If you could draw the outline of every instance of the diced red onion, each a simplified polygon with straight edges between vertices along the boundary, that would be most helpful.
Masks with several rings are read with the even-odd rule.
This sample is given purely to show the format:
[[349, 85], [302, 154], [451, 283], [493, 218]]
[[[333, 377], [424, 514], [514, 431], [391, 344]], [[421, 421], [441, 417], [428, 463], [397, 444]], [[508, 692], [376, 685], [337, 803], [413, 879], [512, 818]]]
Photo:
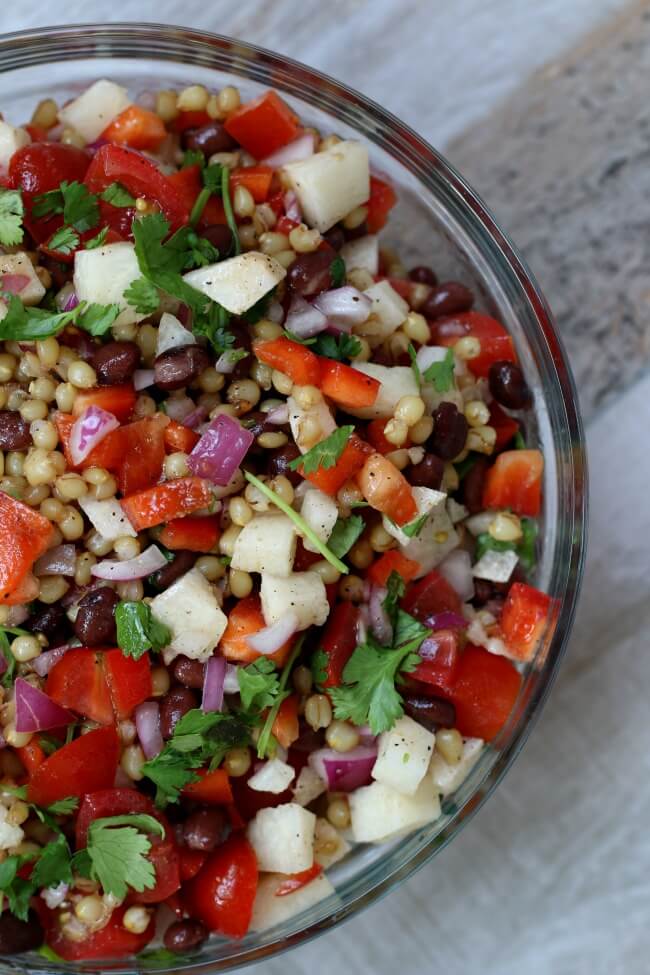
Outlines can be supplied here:
[[289, 190], [284, 194], [283, 201], [286, 217], [301, 224], [303, 217], [302, 213], [297, 196], [293, 190]]
[[152, 544], [136, 557], [126, 560], [104, 560], [91, 567], [91, 573], [94, 577], [105, 580], [119, 582], [136, 580], [144, 578], [166, 565], [167, 561], [158, 547]]
[[262, 164], [270, 166], [274, 168], [278, 168], [289, 163], [303, 160], [312, 156], [314, 152], [315, 140], [313, 133], [304, 133], [292, 142], [284, 146], [261, 161]]
[[227, 663], [224, 680], [224, 692], [230, 694], [239, 693], [240, 690], [238, 678], [238, 672], [239, 668], [233, 664]]
[[153, 369], [137, 369], [133, 375], [133, 381], [134, 389], [137, 391], [147, 388], [153, 385], [155, 380], [155, 373]]
[[367, 746], [371, 746], [375, 745], [378, 736], [373, 733], [368, 725], [358, 728], [358, 732], [361, 744]]
[[75, 465], [79, 464], [85, 459], [95, 446], [103, 440], [108, 433], [120, 426], [116, 417], [111, 413], [95, 405], [90, 405], [79, 417], [72, 426], [70, 436], [69, 447], [72, 460]]
[[296, 334], [301, 338], [309, 338], [325, 330], [328, 322], [324, 314], [316, 307], [308, 302], [302, 296], [295, 294], [292, 299], [287, 315], [285, 325], [286, 329]]
[[377, 758], [377, 747], [360, 745], [350, 751], [342, 753], [326, 748], [320, 749], [312, 753], [309, 757], [308, 762], [310, 766], [326, 783], [330, 791], [337, 791], [350, 792], [369, 783], [371, 779], [371, 772]]
[[73, 719], [72, 714], [55, 702], [44, 693], [22, 678], [17, 678], [15, 684], [16, 732], [21, 733], [37, 732], [68, 725]]
[[474, 597], [474, 583], [472, 575], [471, 557], [467, 551], [460, 549], [455, 549], [437, 566], [437, 570], [441, 573], [457, 593], [463, 602]]
[[353, 325], [361, 324], [367, 320], [372, 307], [372, 302], [370, 298], [352, 286], [344, 286], [333, 290], [323, 292], [314, 299], [313, 305], [326, 316], [329, 325], [343, 331], [349, 331]]
[[66, 312], [74, 310], [79, 304], [79, 300], [77, 294], [73, 291], [68, 297], [62, 307], [62, 311]]
[[224, 657], [215, 655], [209, 658], [205, 666], [201, 709], [205, 712], [217, 712], [222, 710], [224, 695], [224, 687], [226, 672], [226, 661]]
[[164, 746], [160, 723], [160, 711], [158, 702], [144, 702], [136, 707], [134, 714], [138, 737], [146, 759], [151, 759], [158, 755]]
[[38, 559], [34, 565], [33, 571], [36, 576], [49, 575], [54, 574], [68, 576], [74, 576], [76, 569], [76, 550], [75, 545], [71, 543], [56, 546], [48, 550]]
[[195, 410], [196, 404], [186, 395], [178, 397], [171, 397], [165, 401], [165, 412], [171, 419], [177, 422], [183, 422], [184, 419]]
[[369, 606], [369, 615], [370, 627], [373, 633], [379, 642], [385, 645], [390, 642], [392, 635], [392, 626], [384, 608], [383, 603], [387, 595], [387, 588], [374, 585], [371, 590]]
[[467, 622], [462, 615], [449, 611], [445, 611], [429, 617], [426, 621], [425, 625], [429, 626], [434, 631], [443, 629], [466, 628]]
[[220, 486], [226, 486], [244, 459], [254, 440], [254, 435], [233, 418], [224, 414], [219, 414], [211, 423], [190, 454], [188, 460], [189, 471], [196, 476], [203, 477]]
[[253, 635], [246, 638], [248, 645], [257, 652], [266, 655], [273, 654], [278, 650], [291, 638], [298, 628], [299, 622], [298, 616], [290, 610], [279, 620], [275, 623], [263, 628]]
[[272, 300], [268, 306], [265, 317], [269, 320], [277, 324], [283, 324], [285, 317], [285, 311], [282, 304], [276, 300]]
[[215, 362], [215, 370], [223, 375], [227, 375], [233, 372], [237, 361], [232, 355], [229, 350], [224, 351]]
[[9, 294], [18, 295], [26, 287], [30, 284], [30, 278], [23, 274], [17, 274], [7, 273], [2, 275], [1, 282], [1, 290]]
[[64, 644], [42, 653], [30, 663], [36, 673], [41, 677], [45, 677], [50, 671], [62, 658], [70, 648], [70, 644]]
[[199, 405], [189, 414], [182, 421], [183, 425], [191, 429], [196, 429], [208, 415], [208, 411], [207, 407], [203, 405]]
[[280, 406], [270, 411], [266, 415], [266, 421], [274, 425], [282, 425], [289, 422], [289, 408], [287, 403], [285, 403]]

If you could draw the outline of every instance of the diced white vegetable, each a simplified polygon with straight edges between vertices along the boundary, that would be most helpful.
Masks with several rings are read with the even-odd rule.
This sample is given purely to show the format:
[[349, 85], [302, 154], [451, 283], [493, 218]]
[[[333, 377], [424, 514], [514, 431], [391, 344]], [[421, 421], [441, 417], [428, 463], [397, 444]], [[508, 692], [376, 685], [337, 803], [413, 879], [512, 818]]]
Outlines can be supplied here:
[[238, 468], [234, 473], [231, 479], [226, 486], [222, 486], [212, 485], [211, 490], [216, 500], [220, 500], [231, 495], [239, 492], [244, 486], [245, 482], [243, 472]]
[[151, 610], [155, 618], [170, 628], [172, 636], [169, 646], [164, 649], [164, 660], [167, 665], [179, 654], [203, 661], [209, 658], [224, 632], [227, 624], [227, 618], [220, 607], [212, 587], [198, 569], [192, 569], [173, 583], [169, 588], [152, 600]]
[[286, 277], [286, 269], [273, 258], [256, 251], [250, 251], [228, 259], [189, 272], [184, 275], [184, 280], [193, 287], [221, 305], [233, 314], [240, 315], [247, 311], [259, 300]]
[[[412, 521], [416, 522], [424, 515], [429, 515], [436, 510], [443, 510], [448, 496], [443, 492], [425, 487], [415, 486], [412, 490], [413, 497], [417, 507], [417, 514]], [[384, 529], [396, 539], [400, 545], [405, 546], [411, 542], [412, 538], [404, 533], [403, 529], [398, 526], [384, 514], [383, 519]], [[425, 521], [416, 537], [419, 538], [428, 527]]]
[[14, 153], [31, 142], [31, 138], [28, 132], [24, 128], [15, 127], [0, 119], [0, 170], [6, 170]]
[[372, 770], [372, 778], [394, 789], [403, 795], [414, 796], [428, 769], [435, 743], [435, 735], [406, 715], [396, 721], [392, 729], [383, 733], [379, 738], [378, 757]]
[[131, 524], [120, 504], [116, 499], [96, 500], [89, 497], [81, 497], [78, 502], [79, 506], [90, 521], [96, 531], [107, 541], [112, 541], [123, 535], [136, 537], [137, 533]]
[[306, 765], [301, 769], [293, 789], [294, 797], [294, 801], [303, 806], [307, 806], [326, 791], [326, 784], [322, 779], [310, 766]]
[[[312, 487], [305, 494], [300, 513], [304, 519], [321, 541], [327, 543], [338, 517], [338, 507], [335, 501], [328, 495], [316, 488]], [[307, 538], [303, 538], [303, 545], [309, 552], [318, 552], [318, 548]]]
[[478, 513], [471, 516], [465, 521], [465, 525], [471, 534], [476, 537], [479, 535], [487, 532], [495, 517], [495, 511], [486, 510]]
[[37, 275], [32, 263], [24, 252], [14, 254], [0, 255], [0, 279], [4, 274], [24, 276], [29, 279], [27, 283], [17, 295], [25, 306], [38, 305], [44, 295], [46, 290]]
[[[328, 406], [324, 399], [320, 399], [317, 403], [307, 409], [299, 406], [292, 395], [288, 399], [290, 428], [295, 442], [301, 453], [305, 453], [317, 443], [324, 439], [336, 430], [337, 426]], [[312, 433], [312, 428], [316, 433]]]
[[341, 247], [340, 254], [346, 264], [346, 270], [361, 269], [368, 271], [372, 275], [377, 275], [379, 267], [379, 256], [378, 237], [374, 235], [367, 235], [348, 242]]
[[316, 822], [314, 842], [314, 859], [326, 869], [345, 857], [352, 847], [337, 829], [326, 819], [319, 817]]
[[479, 758], [484, 745], [482, 739], [472, 738], [464, 739], [463, 748], [463, 753], [459, 763], [454, 765], [448, 764], [438, 752], [434, 751], [430, 766], [430, 776], [436, 790], [443, 796], [450, 795], [461, 785]]
[[420, 567], [417, 577], [421, 577], [442, 562], [448, 554], [459, 545], [460, 539], [447, 511], [446, 506], [442, 504], [433, 508], [418, 535], [399, 547], [406, 557], [418, 562]]
[[384, 783], [376, 782], [352, 792], [349, 797], [353, 840], [362, 843], [381, 842], [424, 825], [435, 820], [440, 814], [440, 804], [438, 794], [429, 776], [425, 776], [414, 796], [405, 796]]
[[94, 302], [105, 305], [113, 303], [118, 304], [122, 310], [116, 320], [116, 324], [130, 324], [138, 322], [147, 316], [136, 311], [123, 296], [125, 291], [133, 281], [141, 277], [141, 273], [133, 244], [129, 242], [120, 242], [93, 249], [78, 250], [75, 255], [73, 283], [76, 293], [80, 301]]
[[518, 561], [518, 554], [513, 551], [499, 551], [487, 550], [473, 567], [472, 574], [475, 578], [483, 579], [498, 583], [508, 582]]
[[4, 806], [0, 806], [0, 850], [7, 850], [20, 844], [24, 838], [24, 831], [17, 825], [7, 822], [8, 809]]
[[78, 97], [59, 110], [59, 119], [65, 125], [71, 127], [81, 134], [87, 143], [95, 141], [114, 118], [127, 108], [131, 103], [127, 90], [111, 81], [105, 80], [97, 81]]
[[170, 349], [181, 347], [191, 344], [196, 344], [196, 339], [191, 331], [185, 328], [176, 316], [166, 312], [161, 316], [158, 329], [156, 345], [156, 357]]
[[307, 223], [322, 232], [329, 230], [334, 224], [369, 199], [370, 191], [368, 151], [365, 146], [355, 141], [343, 141], [324, 151], [317, 153], [306, 159], [284, 165], [282, 171], [296, 195]]
[[[370, 298], [372, 302], [371, 313], [380, 327], [378, 329], [374, 322], [372, 334], [378, 339], [386, 339], [397, 330], [404, 321], [409, 313], [409, 305], [395, 290], [388, 281], [384, 280], [374, 284], [365, 290], [366, 296]], [[363, 335], [364, 325], [354, 330]]]
[[231, 565], [234, 569], [249, 572], [272, 572], [276, 576], [287, 577], [291, 574], [296, 550], [297, 538], [293, 522], [284, 513], [257, 514], [242, 529], [235, 542]]
[[402, 397], [407, 395], [416, 396], [420, 393], [413, 372], [409, 367], [401, 366], [387, 366], [370, 362], [354, 362], [354, 368], [361, 372], [378, 380], [381, 384], [376, 400], [372, 406], [351, 409], [346, 407], [347, 412], [362, 419], [389, 418], [393, 417], [396, 405]]
[[248, 826], [248, 838], [255, 852], [260, 870], [288, 874], [300, 872], [311, 867], [313, 863], [314, 834], [316, 818], [314, 814], [296, 803], [287, 803], [276, 807], [259, 810]]
[[289, 611], [293, 611], [298, 617], [298, 630], [303, 630], [312, 625], [320, 626], [325, 622], [329, 614], [329, 606], [325, 586], [320, 576], [315, 572], [294, 573], [287, 578], [262, 572], [260, 593], [263, 615], [267, 625], [277, 622]]
[[260, 877], [253, 908], [250, 930], [258, 932], [264, 931], [283, 923], [336, 893], [335, 889], [325, 874], [321, 874], [309, 883], [290, 894], [276, 897], [276, 891], [285, 878], [277, 873]]
[[255, 791], [279, 794], [286, 790], [295, 777], [295, 771], [289, 764], [275, 758], [267, 761], [247, 780], [247, 786]]
[[[485, 623], [475, 612], [471, 606], [465, 604], [464, 609], [464, 615], [470, 620], [467, 630], [467, 638], [474, 645], [482, 647], [492, 653], [514, 659], [510, 653], [503, 639], [498, 636], [490, 636], [487, 631], [486, 626], [490, 624], [495, 622], [495, 618], [491, 617], [491, 623]], [[482, 616], [486, 615], [484, 610]]]

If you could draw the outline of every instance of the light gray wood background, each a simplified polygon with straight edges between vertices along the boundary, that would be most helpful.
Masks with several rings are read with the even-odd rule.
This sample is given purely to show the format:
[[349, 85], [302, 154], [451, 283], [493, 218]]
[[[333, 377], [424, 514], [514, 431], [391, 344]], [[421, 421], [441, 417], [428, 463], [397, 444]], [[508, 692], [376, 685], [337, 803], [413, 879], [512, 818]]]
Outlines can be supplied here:
[[434, 862], [383, 901], [337, 931], [257, 969], [271, 975], [380, 975], [440, 973], [461, 975], [645, 975], [650, 969], [648, 919], [650, 843], [646, 822], [650, 796], [647, 727], [650, 508], [647, 501], [650, 399], [647, 262], [648, 193], [646, 107], [648, 32], [646, 5], [618, 0], [419, 0], [314, 0], [209, 4], [168, 0], [153, 3], [98, 0], [40, 3], [29, 1], [0, 8], [0, 31], [50, 24], [107, 20], [144, 20], [177, 23], [239, 36], [290, 55], [328, 72], [371, 96], [413, 125], [465, 170], [531, 259], [565, 330], [587, 414], [592, 486], [591, 547], [582, 601], [569, 655], [543, 717], [507, 779], [469, 827]]

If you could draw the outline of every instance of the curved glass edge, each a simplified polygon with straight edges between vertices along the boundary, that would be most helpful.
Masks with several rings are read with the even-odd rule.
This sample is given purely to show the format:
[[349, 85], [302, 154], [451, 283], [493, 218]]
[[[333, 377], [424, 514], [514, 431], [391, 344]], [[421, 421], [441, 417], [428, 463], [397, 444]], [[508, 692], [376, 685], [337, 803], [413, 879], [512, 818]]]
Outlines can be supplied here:
[[[300, 64], [229, 38], [155, 25], [124, 24], [105, 26], [84, 25], [16, 33], [0, 38], [0, 72], [56, 61], [109, 57], [181, 60], [189, 67], [199, 65], [277, 87], [346, 122], [397, 160], [431, 193], [439, 196], [484, 258], [493, 261], [503, 290], [515, 303], [524, 301], [540, 329], [540, 336], [526, 335], [529, 341], [538, 340], [538, 365], [546, 385], [561, 392], [551, 399], [550, 419], [556, 451], [564, 465], [559, 505], [566, 520], [555, 546], [566, 554], [563, 561], [555, 560], [550, 582], [554, 593], [561, 593], [540, 654], [544, 673], [530, 671], [521, 694], [522, 707], [515, 711], [482, 765], [456, 795], [457, 807], [433, 837], [427, 828], [402, 842], [392, 870], [383, 859], [371, 866], [373, 877], [366, 890], [342, 906], [326, 901], [310, 911], [318, 917], [307, 928], [284, 933], [263, 946], [237, 948], [228, 958], [184, 964], [184, 970], [200, 973], [223, 971], [265, 958], [325, 931], [371, 903], [429, 861], [477, 811], [511, 765], [530, 732], [553, 681], [569, 637], [584, 560], [586, 500], [586, 465], [575, 388], [561, 341], [553, 325], [550, 312], [528, 268], [482, 202], [459, 174], [415, 132], [377, 105], [331, 79]], [[48, 962], [47, 969], [30, 960], [31, 971], [113, 971], [122, 975], [137, 971], [174, 971], [178, 966], [101, 965], [59, 966]], [[25, 971], [23, 964], [7, 961], [7, 971]]]

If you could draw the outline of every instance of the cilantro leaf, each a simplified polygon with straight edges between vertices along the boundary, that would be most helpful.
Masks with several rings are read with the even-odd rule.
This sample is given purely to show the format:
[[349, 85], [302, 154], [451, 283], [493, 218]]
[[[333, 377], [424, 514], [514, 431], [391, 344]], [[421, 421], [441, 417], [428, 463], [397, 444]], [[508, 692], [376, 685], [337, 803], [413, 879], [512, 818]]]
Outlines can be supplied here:
[[24, 206], [20, 190], [11, 190], [2, 188], [0, 192], [0, 244], [6, 246], [15, 246], [22, 242], [24, 234], [22, 224], [24, 213]]
[[426, 512], [412, 521], [402, 526], [399, 526], [401, 531], [409, 538], [417, 537], [421, 531], [429, 516]]
[[352, 359], [360, 353], [361, 349], [361, 343], [357, 337], [349, 334], [341, 333], [338, 337], [327, 333], [321, 333], [309, 343], [313, 345], [313, 351], [320, 355], [339, 361], [346, 359]]
[[533, 570], [536, 561], [535, 552], [537, 533], [537, 524], [535, 520], [530, 518], [521, 518], [522, 538], [517, 541], [500, 541], [495, 539], [487, 532], [479, 534], [476, 539], [475, 557], [477, 561], [488, 551], [502, 552], [507, 551], [513, 551], [517, 553], [522, 566], [527, 573]]
[[358, 515], [353, 515], [347, 518], [338, 517], [327, 543], [328, 547], [333, 554], [339, 558], [343, 558], [356, 542], [362, 533], [365, 527], [364, 519]]
[[287, 688], [288, 679], [294, 664], [302, 648], [305, 635], [303, 632], [298, 638], [283, 668], [279, 681], [278, 690], [274, 702], [270, 708], [259, 736], [257, 746], [257, 756], [262, 759], [269, 754], [271, 746], [272, 728], [282, 703], [292, 693]]
[[122, 208], [135, 207], [136, 201], [135, 199], [122, 184], [118, 182], [114, 182], [107, 187], [101, 194], [101, 199], [106, 202], [116, 207]]
[[195, 318], [191, 329], [195, 335], [203, 335], [208, 339], [216, 354], [220, 355], [232, 348], [235, 342], [235, 336], [228, 328], [230, 317], [229, 313], [217, 303], [212, 302], [207, 312]]
[[342, 453], [354, 429], [353, 425], [346, 425], [337, 429], [329, 436], [318, 443], [304, 454], [289, 463], [289, 467], [293, 470], [302, 469], [304, 474], [312, 473], [321, 468], [325, 470], [329, 469], [335, 465]]
[[398, 608], [396, 612], [394, 627], [393, 642], [394, 646], [400, 648], [407, 643], [416, 643], [414, 649], [418, 648], [422, 642], [431, 632], [425, 625], [403, 610]]
[[188, 168], [194, 165], [200, 165], [202, 168], [205, 164], [205, 156], [202, 151], [193, 149], [185, 151], [182, 159], [181, 168]]
[[411, 362], [411, 366], [417, 386], [421, 389], [422, 383], [422, 375], [417, 360], [417, 353], [412, 343], [409, 343], [408, 348], [408, 352]]
[[104, 305], [92, 304], [82, 307], [75, 321], [75, 324], [95, 337], [102, 336], [107, 333], [120, 313], [120, 308], [118, 304]]
[[39, 219], [57, 214], [62, 214], [64, 207], [63, 194], [60, 187], [37, 195], [33, 198], [32, 209], [32, 218]]
[[234, 216], [230, 194], [230, 172], [228, 167], [216, 163], [203, 167], [202, 174], [203, 188], [197, 197], [192, 209], [189, 222], [191, 227], [196, 226], [211, 195], [221, 195], [227, 224], [231, 231], [235, 254], [241, 254], [241, 244], [239, 238], [238, 227]]
[[67, 841], [63, 833], [59, 833], [56, 838], [43, 848], [30, 877], [30, 881], [37, 888], [55, 886], [60, 883], [72, 883], [71, 856]]
[[342, 286], [345, 280], [346, 274], [346, 266], [343, 258], [338, 254], [330, 264], [330, 276], [333, 288], [337, 288]]
[[133, 221], [132, 227], [135, 244], [135, 251], [141, 273], [154, 285], [185, 303], [197, 314], [204, 313], [209, 303], [207, 297], [186, 283], [181, 276], [186, 260], [186, 250], [178, 247], [179, 240], [164, 243], [169, 233], [170, 225], [161, 213], [154, 213]]
[[70, 796], [55, 802], [46, 807], [47, 812], [53, 815], [70, 815], [77, 809], [79, 802], [79, 798], [75, 796]]
[[124, 299], [134, 308], [136, 312], [147, 315], [151, 314], [157, 310], [160, 304], [160, 297], [157, 287], [145, 277], [141, 277], [131, 282], [123, 294]]
[[132, 602], [122, 601], [115, 607], [115, 616], [117, 631], [117, 643], [125, 656], [138, 660], [148, 650], [159, 651], [168, 646], [171, 639], [171, 632], [167, 626], [155, 619], [148, 604], [141, 602]]
[[89, 191], [85, 185], [76, 181], [70, 182], [63, 180], [58, 188], [39, 195], [35, 197], [32, 213], [36, 219], [57, 214], [63, 214], [64, 223], [80, 232], [88, 230], [95, 226], [99, 220], [99, 206], [97, 196]]
[[88, 240], [84, 244], [84, 249], [88, 250], [100, 247], [105, 243], [109, 231], [109, 227], [105, 225], [96, 236]]
[[71, 227], [64, 226], [55, 232], [48, 242], [47, 246], [49, 250], [55, 251], [63, 255], [68, 255], [78, 248], [80, 241], [79, 234]]
[[387, 581], [387, 594], [382, 604], [385, 611], [391, 623], [392, 628], [394, 633], [396, 626], [399, 601], [405, 593], [405, 585], [404, 581], [398, 573], [393, 570], [390, 574]]
[[162, 808], [168, 804], [179, 801], [181, 792], [185, 786], [199, 779], [194, 770], [200, 768], [204, 763], [202, 758], [198, 755], [182, 755], [165, 746], [159, 755], [145, 763], [142, 770], [144, 775], [148, 777], [156, 786], [156, 794], [155, 799], [156, 805]]
[[127, 894], [127, 885], [139, 892], [153, 888], [156, 882], [154, 866], [146, 857], [151, 848], [151, 842], [145, 832], [164, 837], [165, 829], [157, 819], [144, 813], [101, 818], [94, 821], [89, 827], [86, 848], [73, 856], [72, 865], [78, 870], [85, 871], [100, 884], [105, 893], [110, 893], [121, 901]]
[[422, 377], [423, 381], [427, 383], [433, 383], [435, 390], [439, 393], [444, 393], [448, 391], [453, 387], [454, 365], [454, 356], [453, 349], [449, 348], [446, 353], [444, 359], [440, 361], [434, 362], [423, 372]]
[[81, 303], [74, 309], [66, 312], [55, 312], [35, 307], [25, 307], [17, 296], [13, 295], [9, 298], [7, 313], [0, 321], [0, 339], [26, 340], [36, 340], [58, 334], [67, 324], [75, 323], [95, 335], [104, 334], [112, 324], [119, 313], [119, 307], [115, 305], [104, 306], [100, 305]]
[[189, 249], [185, 266], [187, 270], [208, 265], [217, 261], [219, 257], [219, 252], [209, 240], [194, 233], [189, 233], [187, 239]]
[[514, 443], [515, 449], [527, 449], [527, 445], [524, 437], [520, 428], [515, 435], [514, 439]]
[[237, 675], [240, 690], [241, 704], [245, 711], [253, 711], [260, 712], [274, 703], [279, 690], [279, 677], [274, 662], [265, 657], [260, 657], [259, 659], [247, 666], [238, 668]]

